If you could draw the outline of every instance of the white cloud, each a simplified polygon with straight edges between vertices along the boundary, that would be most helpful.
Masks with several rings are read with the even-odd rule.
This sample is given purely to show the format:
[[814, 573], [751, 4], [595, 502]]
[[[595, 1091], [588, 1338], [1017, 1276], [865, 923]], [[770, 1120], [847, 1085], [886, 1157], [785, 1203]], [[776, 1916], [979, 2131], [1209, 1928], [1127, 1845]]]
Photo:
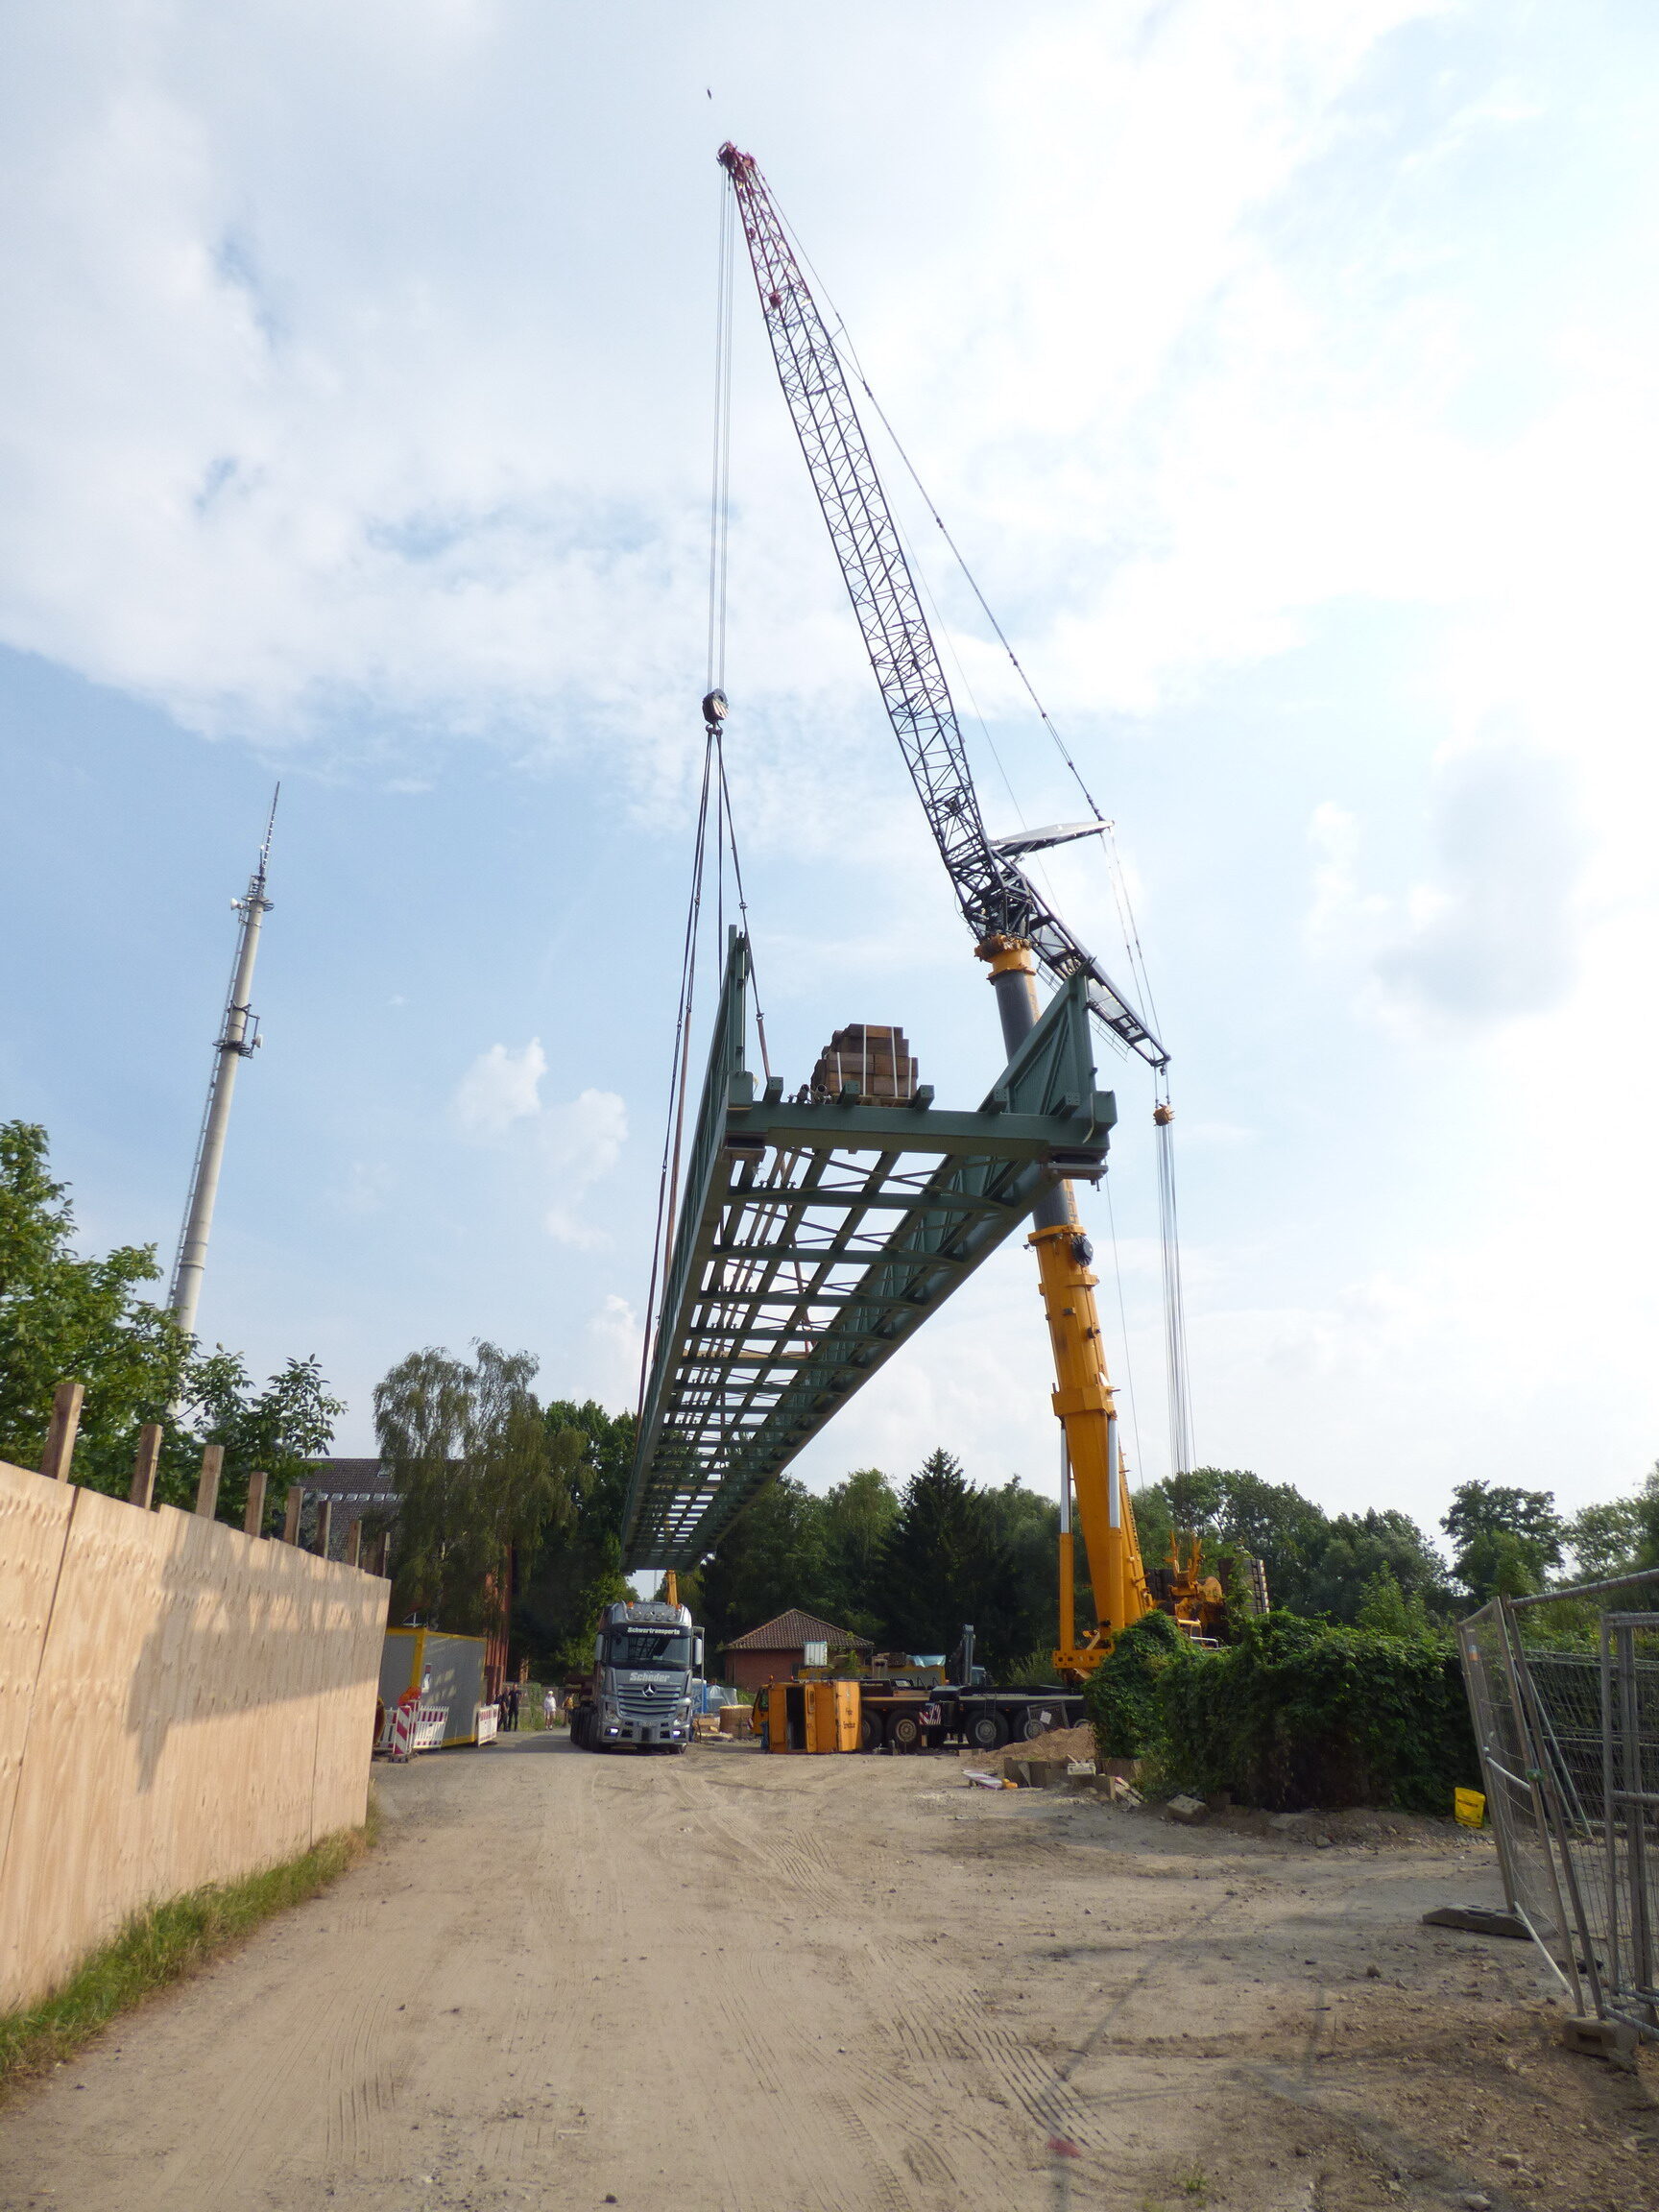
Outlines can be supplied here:
[[1361, 826], [1356, 815], [1331, 802], [1316, 807], [1308, 832], [1314, 858], [1302, 935], [1310, 954], [1353, 967], [1362, 1001], [1382, 1012], [1422, 1015], [1467, 1034], [1472, 1023], [1548, 1013], [1568, 998], [1578, 966], [1587, 844], [1575, 774], [1560, 757], [1487, 732], [1479, 745], [1452, 748], [1435, 766], [1431, 804], [1435, 870], [1390, 895], [1361, 889]]
[[533, 1166], [538, 1189], [557, 1193], [541, 1216], [548, 1234], [561, 1243], [594, 1249], [609, 1240], [605, 1232], [580, 1219], [580, 1204], [589, 1190], [614, 1168], [627, 1137], [626, 1106], [620, 1095], [589, 1087], [569, 1102], [543, 1104], [540, 1092], [548, 1065], [539, 1038], [516, 1048], [497, 1043], [477, 1057], [457, 1085], [452, 1103], [453, 1116], [462, 1132], [474, 1142], [507, 1148], [517, 1162]]
[[540, 1085], [546, 1072], [546, 1059], [538, 1038], [517, 1050], [497, 1043], [477, 1058], [457, 1085], [452, 1109], [463, 1133], [476, 1140], [488, 1142], [501, 1138], [516, 1121], [541, 1115]]
[[610, 1242], [606, 1232], [579, 1220], [576, 1210], [589, 1190], [614, 1167], [628, 1134], [625, 1101], [614, 1094], [588, 1088], [571, 1103], [544, 1111], [538, 1132], [542, 1162], [561, 1195], [543, 1217], [548, 1233], [559, 1241], [590, 1249]]

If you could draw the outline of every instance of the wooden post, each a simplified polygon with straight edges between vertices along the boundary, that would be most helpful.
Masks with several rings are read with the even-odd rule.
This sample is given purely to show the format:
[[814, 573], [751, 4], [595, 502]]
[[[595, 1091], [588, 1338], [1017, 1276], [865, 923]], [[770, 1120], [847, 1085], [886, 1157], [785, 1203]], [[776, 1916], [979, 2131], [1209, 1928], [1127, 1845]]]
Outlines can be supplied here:
[[212, 1519], [216, 1517], [216, 1508], [224, 1456], [224, 1446], [209, 1443], [204, 1450], [194, 1512], [199, 1516]]
[[332, 1499], [323, 1498], [319, 1503], [316, 1551], [325, 1560], [329, 1556], [332, 1528], [333, 1503]]
[[54, 1394], [52, 1413], [39, 1472], [50, 1479], [68, 1481], [84, 1395], [84, 1385], [78, 1381], [63, 1381], [58, 1384]]
[[255, 1471], [250, 1474], [248, 1496], [244, 1518], [244, 1532], [252, 1536], [258, 1536], [262, 1534], [268, 1475], [262, 1471]]
[[295, 1545], [299, 1544], [301, 1516], [304, 1494], [303, 1485], [294, 1485], [289, 1488], [286, 1503], [282, 1541]]
[[162, 1435], [161, 1424], [145, 1424], [141, 1429], [128, 1501], [147, 1512], [153, 1505], [155, 1485]]
[[347, 1532], [345, 1550], [345, 1562], [355, 1569], [361, 1567], [362, 1534], [362, 1522], [361, 1517], [351, 1520]]

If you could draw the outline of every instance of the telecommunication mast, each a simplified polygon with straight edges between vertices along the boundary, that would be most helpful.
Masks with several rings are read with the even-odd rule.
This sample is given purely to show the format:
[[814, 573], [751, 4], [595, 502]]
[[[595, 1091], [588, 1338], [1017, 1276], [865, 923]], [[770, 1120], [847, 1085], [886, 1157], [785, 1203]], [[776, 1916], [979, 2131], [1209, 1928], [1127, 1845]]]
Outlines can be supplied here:
[[262, 920], [273, 904], [266, 895], [267, 869], [279, 785], [275, 793], [263, 843], [245, 896], [231, 902], [239, 917], [237, 945], [228, 995], [214, 1049], [214, 1063], [195, 1155], [189, 1195], [173, 1271], [168, 1302], [170, 1310], [183, 1332], [193, 1335], [237, 1069], [259, 1046], [258, 1019], [251, 1012], [250, 998]]

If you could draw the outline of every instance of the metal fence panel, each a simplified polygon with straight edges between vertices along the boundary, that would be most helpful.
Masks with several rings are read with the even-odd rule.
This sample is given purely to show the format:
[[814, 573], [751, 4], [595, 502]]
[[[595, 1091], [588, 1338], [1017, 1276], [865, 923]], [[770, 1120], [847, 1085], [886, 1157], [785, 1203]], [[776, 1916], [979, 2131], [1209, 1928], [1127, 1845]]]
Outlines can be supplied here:
[[1630, 1604], [1659, 1593], [1659, 1571], [1515, 1600], [1498, 1599], [1458, 1625], [1459, 1646], [1508, 1903], [1530, 1932], [1580, 2010], [1623, 2019], [1659, 2039], [1659, 1611], [1597, 1612], [1596, 1599], [1620, 1595]]

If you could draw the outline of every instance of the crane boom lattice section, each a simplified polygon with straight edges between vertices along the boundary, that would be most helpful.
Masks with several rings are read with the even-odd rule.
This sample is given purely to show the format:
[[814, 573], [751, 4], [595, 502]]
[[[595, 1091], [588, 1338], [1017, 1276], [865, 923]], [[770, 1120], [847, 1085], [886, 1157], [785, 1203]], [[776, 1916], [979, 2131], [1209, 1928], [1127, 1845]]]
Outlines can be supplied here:
[[624, 1566], [685, 1569], [709, 1554], [735, 1515], [1019, 1225], [1058, 1180], [1101, 1173], [1116, 1102], [1095, 1088], [1084, 976], [1061, 990], [977, 1113], [937, 1111], [926, 1087], [911, 1104], [864, 1105], [843, 1098], [788, 1103], [776, 1077], [759, 1097], [746, 1063], [748, 947], [733, 931], [624, 1518]]
[[979, 944], [998, 935], [1025, 940], [1056, 981], [1083, 974], [1091, 1009], [1124, 1046], [1161, 1070], [1168, 1057], [1132, 1002], [1052, 909], [1011, 854], [998, 850], [986, 832], [954, 705], [900, 537], [861, 425], [838, 353], [754, 158], [728, 143], [718, 156], [732, 180], [778, 373], [884, 704], [969, 927]]

